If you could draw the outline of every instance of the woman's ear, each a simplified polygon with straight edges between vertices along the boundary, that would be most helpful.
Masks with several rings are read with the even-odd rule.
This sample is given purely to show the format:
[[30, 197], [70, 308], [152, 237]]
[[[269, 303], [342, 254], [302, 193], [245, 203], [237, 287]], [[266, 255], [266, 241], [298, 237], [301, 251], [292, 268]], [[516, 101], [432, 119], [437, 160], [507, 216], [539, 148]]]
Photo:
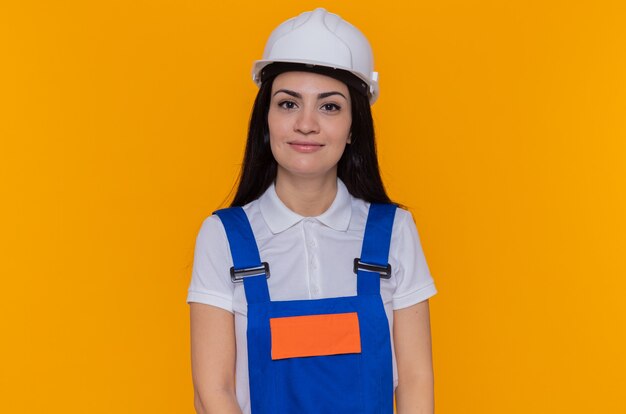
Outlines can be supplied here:
[[347, 144], [351, 144], [352, 142], [352, 133], [350, 132], [347, 139]]

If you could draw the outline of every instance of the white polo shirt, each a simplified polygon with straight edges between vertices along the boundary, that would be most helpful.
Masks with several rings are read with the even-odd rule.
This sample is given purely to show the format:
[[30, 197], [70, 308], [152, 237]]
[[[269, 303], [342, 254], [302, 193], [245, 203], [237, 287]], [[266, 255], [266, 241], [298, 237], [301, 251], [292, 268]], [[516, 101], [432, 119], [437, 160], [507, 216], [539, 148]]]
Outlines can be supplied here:
[[[288, 209], [278, 197], [273, 185], [258, 199], [243, 207], [256, 238], [261, 260], [269, 263], [271, 275], [268, 281], [271, 300], [276, 301], [325, 298], [356, 295], [356, 276], [353, 270], [353, 260], [360, 255], [369, 203], [351, 196], [339, 178], [336, 199], [327, 211], [316, 217], [303, 217]], [[197, 237], [191, 283], [188, 292], [187, 302], [197, 302], [218, 307], [234, 313], [237, 351], [236, 372], [236, 395], [244, 414], [250, 412], [246, 338], [247, 306], [243, 284], [231, 282], [229, 270], [233, 263], [225, 231], [218, 217], [213, 215], [205, 219]], [[436, 290], [424, 257], [417, 231], [411, 213], [397, 208], [391, 239], [389, 259], [393, 276], [389, 279], [381, 279], [381, 294], [388, 320], [393, 345], [393, 311], [418, 303], [434, 295]], [[393, 360], [394, 388], [397, 383], [397, 371], [394, 353]]]

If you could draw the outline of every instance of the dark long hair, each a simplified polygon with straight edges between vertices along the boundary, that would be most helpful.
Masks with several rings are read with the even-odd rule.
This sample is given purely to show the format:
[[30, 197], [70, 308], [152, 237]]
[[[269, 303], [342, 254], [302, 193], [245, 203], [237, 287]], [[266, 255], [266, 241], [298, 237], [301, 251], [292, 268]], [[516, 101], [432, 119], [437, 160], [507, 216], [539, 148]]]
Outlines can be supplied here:
[[[386, 192], [380, 174], [376, 150], [374, 125], [368, 97], [351, 86], [347, 85], [350, 93], [352, 122], [351, 129], [351, 144], [347, 145], [338, 163], [337, 175], [343, 181], [351, 195], [372, 203], [392, 203]], [[275, 75], [261, 84], [252, 109], [245, 152], [235, 196], [230, 206], [242, 206], [260, 197], [276, 178], [277, 164], [270, 149], [268, 118], [272, 87]]]

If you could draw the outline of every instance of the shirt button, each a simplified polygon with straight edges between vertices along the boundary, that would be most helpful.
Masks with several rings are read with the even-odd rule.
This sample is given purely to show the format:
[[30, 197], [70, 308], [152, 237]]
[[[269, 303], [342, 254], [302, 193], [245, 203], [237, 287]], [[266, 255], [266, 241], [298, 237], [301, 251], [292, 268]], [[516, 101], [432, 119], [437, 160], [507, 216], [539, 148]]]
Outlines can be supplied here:
[[311, 239], [309, 242], [309, 246], [311, 247], [315, 247], [317, 245], [314, 239]]
[[318, 295], [319, 293], [319, 288], [316, 286], [311, 286], [311, 293], [314, 295]]

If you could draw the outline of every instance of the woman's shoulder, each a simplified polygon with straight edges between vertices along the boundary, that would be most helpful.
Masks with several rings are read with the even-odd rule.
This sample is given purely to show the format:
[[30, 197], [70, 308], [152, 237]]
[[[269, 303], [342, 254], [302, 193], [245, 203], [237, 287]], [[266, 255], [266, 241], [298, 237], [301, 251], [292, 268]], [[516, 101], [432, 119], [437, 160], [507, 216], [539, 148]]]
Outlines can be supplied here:
[[226, 236], [225, 231], [221, 221], [216, 214], [211, 214], [204, 219], [198, 232], [197, 239], [196, 243], [203, 245], [212, 245], [221, 243], [226, 240]]
[[[227, 237], [226, 230], [222, 221], [217, 214], [213, 213], [204, 219], [198, 234], [198, 240], [214, 242], [215, 243], [223, 243], [227, 241]], [[224, 210], [241, 208], [244, 212], [256, 238], [261, 238], [266, 236], [267, 230], [258, 205], [258, 199], [257, 199], [241, 207], [228, 207], [219, 210]]]
[[[362, 199], [351, 196], [352, 219], [350, 226], [351, 230], [355, 230], [364, 229], [369, 213], [371, 203]], [[403, 206], [399, 205], [396, 210], [393, 224], [394, 232], [399, 228], [415, 227], [415, 225], [411, 212]]]
[[[404, 226], [412, 224], [414, 225], [414, 223], [411, 212], [405, 207], [396, 203], [397, 207], [395, 213], [394, 223], [394, 227], [400, 225]], [[353, 197], [352, 202], [352, 207], [353, 213], [365, 219], [366, 219], [369, 213], [369, 210], [371, 203], [362, 199]], [[395, 204], [394, 202], [389, 204]]]
[[416, 227], [411, 212], [407, 209], [399, 205], [396, 211], [396, 215], [394, 225], [397, 226], [411, 226]]

